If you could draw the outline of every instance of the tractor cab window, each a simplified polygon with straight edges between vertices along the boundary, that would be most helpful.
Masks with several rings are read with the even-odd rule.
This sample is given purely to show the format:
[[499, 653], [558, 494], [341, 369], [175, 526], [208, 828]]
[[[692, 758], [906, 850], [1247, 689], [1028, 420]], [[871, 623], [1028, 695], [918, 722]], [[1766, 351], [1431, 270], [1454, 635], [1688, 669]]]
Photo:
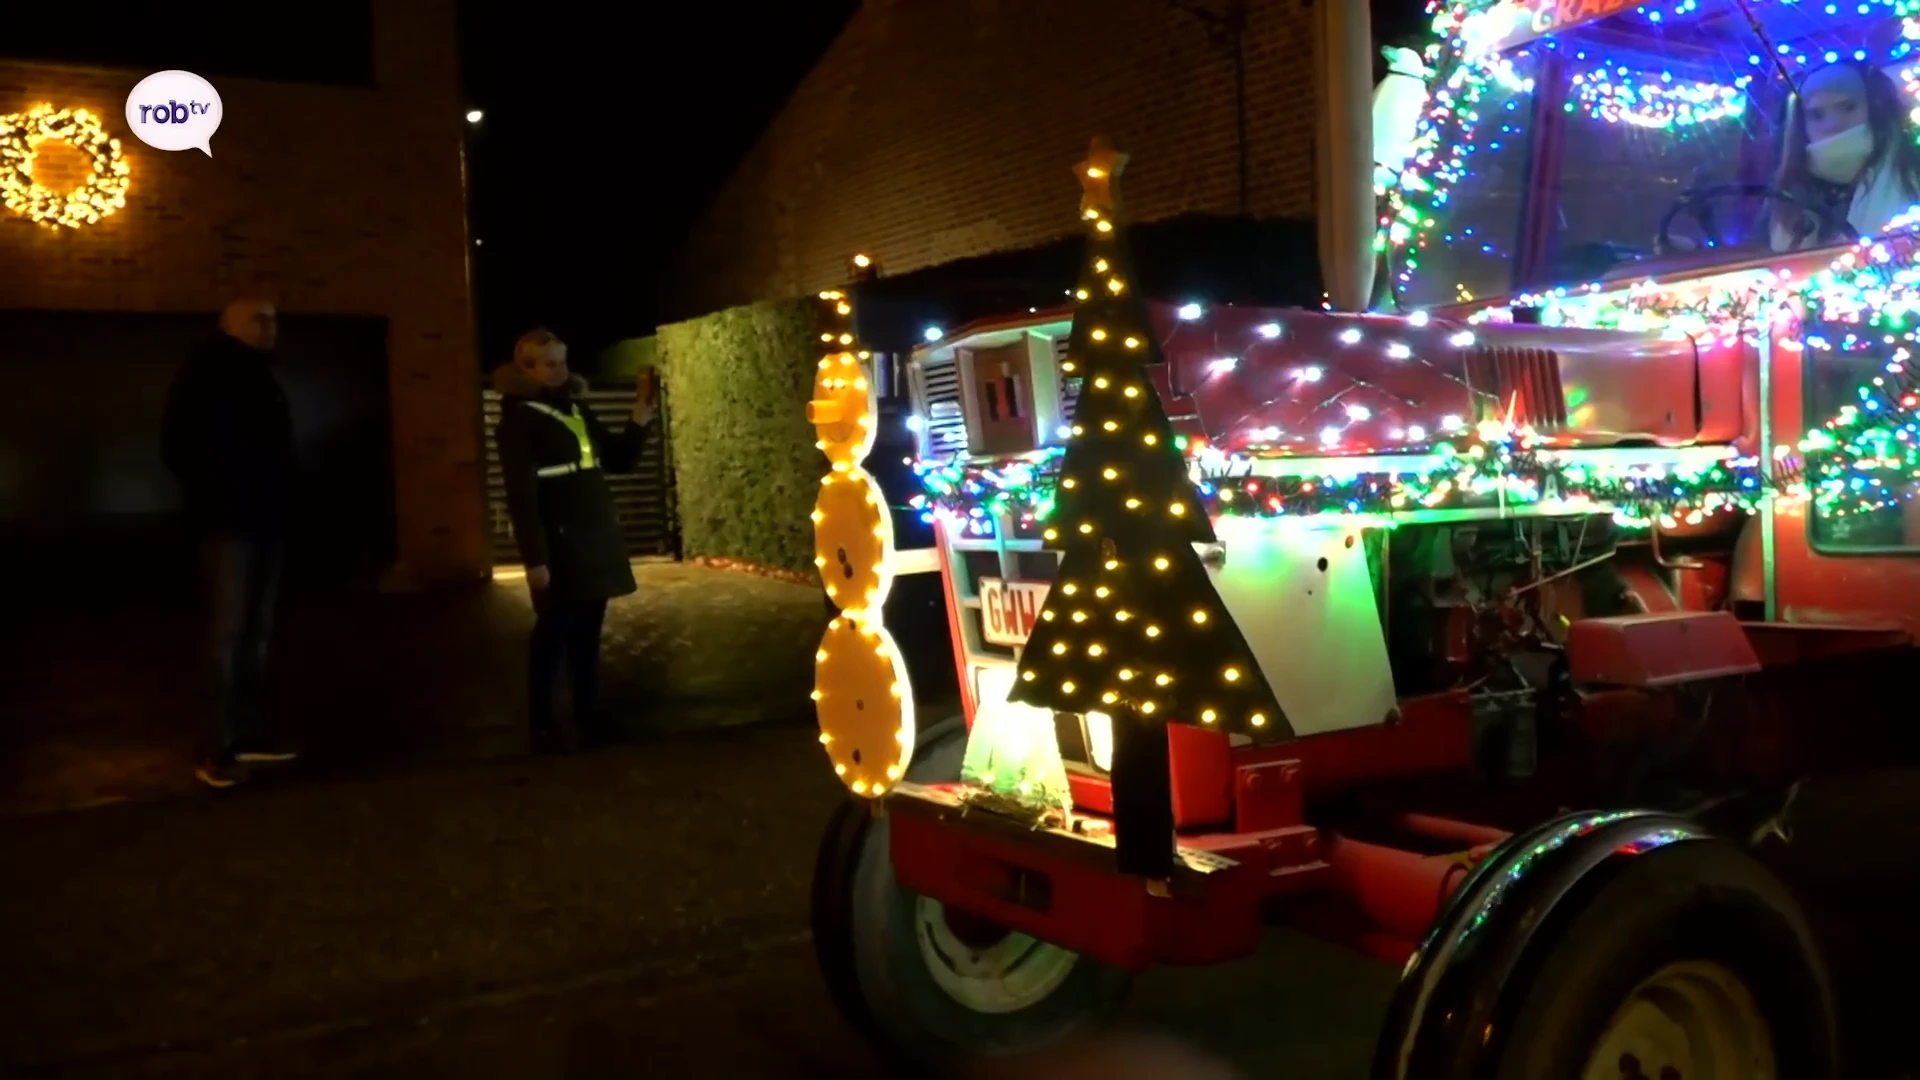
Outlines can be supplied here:
[[1779, 252], [1843, 244], [1858, 234], [1881, 232], [1920, 200], [1920, 146], [1916, 146], [1909, 84], [1920, 86], [1920, 57], [1893, 8], [1883, 3], [1740, 4], [1737, 0], [1680, 0], [1626, 7], [1598, 20], [1554, 30], [1515, 4], [1494, 5], [1462, 37], [1481, 43], [1460, 68], [1435, 72], [1439, 142], [1430, 159], [1431, 192], [1411, 198], [1429, 209], [1391, 269], [1403, 303], [1413, 306], [1447, 304], [1527, 290], [1696, 270]]
[[[1814, 549], [1833, 554], [1920, 550], [1920, 501], [1902, 460], [1879, 477], [1866, 474], [1827, 475], [1814, 468], [1806, 478], [1815, 497], [1807, 511], [1808, 536]], [[1853, 335], [1856, 326], [1809, 321], [1805, 328], [1802, 392], [1806, 425], [1813, 429], [1846, 409], [1862, 407], [1861, 389], [1882, 375], [1897, 346], [1880, 339]]]

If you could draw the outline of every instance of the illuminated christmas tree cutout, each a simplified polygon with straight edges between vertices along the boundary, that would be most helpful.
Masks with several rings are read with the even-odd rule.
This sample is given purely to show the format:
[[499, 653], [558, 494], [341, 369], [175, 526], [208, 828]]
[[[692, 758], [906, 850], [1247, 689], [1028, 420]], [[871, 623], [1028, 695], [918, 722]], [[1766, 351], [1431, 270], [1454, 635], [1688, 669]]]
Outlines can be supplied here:
[[1142, 302], [1133, 293], [1124, 241], [1115, 219], [1118, 202], [1114, 184], [1127, 159], [1098, 139], [1076, 171], [1084, 188], [1081, 211], [1091, 237], [1063, 373], [1084, 379], [1043, 540], [1062, 556], [1058, 573], [1021, 659], [1010, 701], [1064, 712], [1105, 714], [1113, 720], [1115, 824], [1122, 871], [1161, 878], [1171, 871], [1173, 844], [1165, 723], [1176, 722], [1270, 738], [1292, 733], [1251, 651], [1219, 597], [1194, 546], [1216, 540], [1164, 408], [1147, 376], [1147, 367], [1163, 362]]
[[1130, 287], [1125, 245], [1114, 219], [1118, 199], [1113, 186], [1126, 159], [1098, 140], [1078, 170], [1085, 192], [1080, 208], [1092, 237], [1064, 372], [1084, 379], [1044, 541], [1062, 555], [1060, 569], [1021, 660], [1011, 701], [1067, 712], [1131, 713], [1160, 722], [1177, 722], [1267, 738], [1291, 733], [1247, 644], [1215, 590], [1195, 546], [1216, 541], [1167, 415], [1147, 376], [1147, 366], [1163, 362], [1144, 307]]

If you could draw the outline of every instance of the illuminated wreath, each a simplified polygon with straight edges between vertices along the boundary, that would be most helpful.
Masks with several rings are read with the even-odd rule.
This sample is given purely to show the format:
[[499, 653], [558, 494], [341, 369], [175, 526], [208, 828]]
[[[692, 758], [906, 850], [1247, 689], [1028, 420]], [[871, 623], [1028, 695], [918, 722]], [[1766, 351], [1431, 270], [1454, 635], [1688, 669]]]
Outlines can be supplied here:
[[[110, 137], [99, 117], [86, 110], [65, 110], [44, 103], [23, 113], [0, 115], [0, 199], [7, 208], [49, 228], [74, 228], [94, 224], [123, 207], [130, 182], [130, 169], [118, 139]], [[65, 194], [53, 191], [33, 180], [33, 166], [40, 142], [51, 139], [66, 143], [91, 158], [91, 169], [80, 185]]]

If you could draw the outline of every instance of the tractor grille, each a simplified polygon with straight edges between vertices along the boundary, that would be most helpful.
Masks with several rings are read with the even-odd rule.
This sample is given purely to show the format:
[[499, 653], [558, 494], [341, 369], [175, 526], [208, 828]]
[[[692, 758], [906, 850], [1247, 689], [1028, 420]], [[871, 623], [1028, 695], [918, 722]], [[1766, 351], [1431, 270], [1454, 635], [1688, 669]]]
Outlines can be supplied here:
[[1561, 430], [1569, 423], [1557, 355], [1552, 349], [1528, 347], [1482, 346], [1465, 354], [1465, 374], [1483, 413], [1475, 419], [1481, 421], [1506, 419], [1510, 409], [1512, 421], [1545, 433]]
[[[1105, 775], [1094, 763], [1094, 738], [1080, 714], [1055, 713], [1056, 732], [1063, 759], [1070, 769]], [[1058, 557], [1055, 553], [1023, 551], [1013, 555], [1016, 580], [1031, 582], [1052, 582], [1058, 567]], [[978, 582], [983, 578], [1002, 578], [999, 556], [991, 551], [969, 551], [958, 554], [969, 584], [962, 594], [979, 597]], [[962, 607], [961, 618], [970, 624], [973, 640], [979, 643], [978, 655], [1015, 659], [1016, 650], [1011, 647], [985, 642], [983, 621], [987, 614], [977, 604]]]

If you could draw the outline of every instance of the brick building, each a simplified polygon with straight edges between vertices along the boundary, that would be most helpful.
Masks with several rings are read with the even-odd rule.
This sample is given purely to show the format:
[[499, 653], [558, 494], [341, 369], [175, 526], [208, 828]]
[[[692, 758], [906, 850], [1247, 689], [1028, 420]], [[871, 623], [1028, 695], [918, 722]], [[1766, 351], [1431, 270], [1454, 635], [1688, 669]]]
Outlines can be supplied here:
[[[6, 59], [28, 43], [0, 42], [0, 116], [43, 103], [92, 110], [124, 144], [132, 175], [125, 207], [91, 227], [51, 229], [0, 208], [0, 366], [58, 364], [76, 380], [0, 407], [0, 519], [13, 536], [53, 521], [62, 542], [106, 520], [164, 514], [170, 499], [152, 442], [167, 379], [193, 338], [211, 329], [207, 315], [235, 295], [264, 295], [282, 307], [285, 381], [319, 481], [321, 527], [409, 580], [430, 583], [482, 575], [487, 564], [469, 287], [454, 0], [375, 0], [359, 15], [368, 63], [358, 86], [231, 77], [201, 69], [222, 95], [225, 115], [208, 157], [197, 152], [163, 153], [142, 145], [127, 132], [122, 107], [133, 84], [154, 69], [190, 64], [154, 56], [139, 67], [75, 66], [94, 57], [42, 52], [33, 60]], [[42, 144], [34, 176], [49, 188], [68, 186], [86, 174], [86, 159], [58, 144]], [[88, 433], [65, 449], [31, 414], [65, 408], [88, 419], [62, 422]]]
[[1069, 171], [1097, 132], [1134, 157], [1123, 181], [1128, 214], [1136, 223], [1208, 214], [1265, 220], [1312, 218], [1314, 198], [1312, 0], [967, 0], [867, 0], [806, 79], [692, 232], [673, 309], [688, 316], [760, 299], [800, 295], [845, 280], [849, 253], [868, 252], [890, 276], [986, 255], [1032, 248], [1075, 232], [1077, 187]]

